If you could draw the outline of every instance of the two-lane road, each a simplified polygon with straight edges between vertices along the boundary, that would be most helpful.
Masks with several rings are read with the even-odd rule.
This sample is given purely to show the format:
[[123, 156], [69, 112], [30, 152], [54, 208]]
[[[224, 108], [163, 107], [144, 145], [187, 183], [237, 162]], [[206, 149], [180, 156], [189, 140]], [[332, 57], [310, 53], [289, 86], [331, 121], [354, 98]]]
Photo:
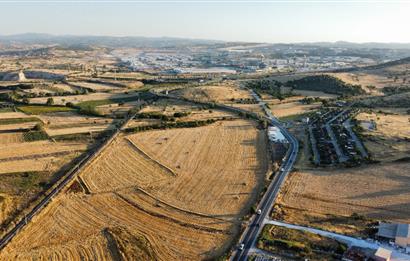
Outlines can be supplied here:
[[263, 227], [264, 221], [269, 215], [272, 209], [281, 187], [286, 177], [291, 171], [296, 160], [299, 147], [297, 139], [287, 131], [271, 113], [264, 102], [260, 98], [257, 94], [252, 91], [253, 95], [265, 112], [270, 123], [278, 128], [289, 142], [289, 148], [283, 160], [283, 163], [278, 173], [274, 177], [272, 181], [258, 206], [258, 210], [261, 210], [259, 214], [254, 214], [251, 219], [241, 238], [240, 243], [244, 245], [243, 250], [238, 250], [232, 254], [231, 260], [246, 260], [250, 249], [253, 247]]

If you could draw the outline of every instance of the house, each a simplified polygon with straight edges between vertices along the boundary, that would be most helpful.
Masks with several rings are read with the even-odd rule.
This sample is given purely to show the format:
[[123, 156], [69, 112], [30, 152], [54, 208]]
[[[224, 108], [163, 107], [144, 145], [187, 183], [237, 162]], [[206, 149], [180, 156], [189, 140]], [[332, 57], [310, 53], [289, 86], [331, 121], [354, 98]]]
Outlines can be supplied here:
[[379, 225], [378, 229], [377, 236], [393, 240], [397, 245], [402, 247], [405, 248], [409, 246], [410, 246], [410, 224], [394, 224], [381, 222]]

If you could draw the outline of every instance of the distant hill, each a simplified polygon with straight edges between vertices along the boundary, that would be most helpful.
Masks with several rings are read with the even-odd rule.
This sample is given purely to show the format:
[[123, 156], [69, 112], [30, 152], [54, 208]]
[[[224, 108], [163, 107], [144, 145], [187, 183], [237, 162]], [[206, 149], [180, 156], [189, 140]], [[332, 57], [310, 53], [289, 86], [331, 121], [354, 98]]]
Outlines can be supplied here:
[[0, 44], [7, 44], [9, 45], [18, 43], [21, 44], [36, 44], [51, 45], [56, 44], [65, 46], [70, 45], [76, 45], [80, 46], [89, 45], [97, 45], [111, 47], [155, 47], [159, 48], [174, 47], [181, 47], [191, 45], [199, 45], [220, 43], [221, 41], [194, 39], [190, 39], [166, 37], [127, 37], [99, 36], [87, 36], [65, 35], [53, 35], [47, 34], [28, 33], [24, 34], [0, 36]]
[[339, 41], [335, 42], [322, 42], [302, 43], [306, 45], [311, 45], [325, 47], [347, 48], [355, 49], [359, 48], [374, 49], [410, 49], [410, 43], [384, 43], [374, 42], [360, 43], [356, 43], [344, 41]]

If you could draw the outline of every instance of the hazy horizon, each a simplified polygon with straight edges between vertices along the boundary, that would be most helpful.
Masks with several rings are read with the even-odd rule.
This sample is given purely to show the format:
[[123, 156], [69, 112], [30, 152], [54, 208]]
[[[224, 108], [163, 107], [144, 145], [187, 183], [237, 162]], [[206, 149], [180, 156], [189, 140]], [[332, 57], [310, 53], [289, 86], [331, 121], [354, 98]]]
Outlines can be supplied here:
[[168, 37], [240, 42], [285, 43], [332, 42], [343, 41], [358, 43], [376, 42], [381, 43], [410, 43], [410, 35], [406, 34], [403, 28], [406, 24], [410, 24], [410, 2], [394, 2], [332, 1], [328, 2], [316, 1], [259, 1], [255, 2], [245, 1], [189, 1], [121, 1], [117, 2], [109, 1], [100, 2], [94, 1], [7, 1], [0, 1], [1, 14], [0, 21], [3, 26], [0, 30], [0, 35], [10, 35], [34, 32], [57, 35], [100, 36], [113, 36]]

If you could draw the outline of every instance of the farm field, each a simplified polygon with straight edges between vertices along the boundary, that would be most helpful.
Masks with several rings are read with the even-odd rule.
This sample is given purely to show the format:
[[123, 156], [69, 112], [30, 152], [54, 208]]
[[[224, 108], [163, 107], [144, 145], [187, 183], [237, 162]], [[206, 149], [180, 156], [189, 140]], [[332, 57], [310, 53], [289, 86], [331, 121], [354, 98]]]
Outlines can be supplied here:
[[91, 89], [97, 92], [111, 91], [113, 90], [120, 89], [120, 87], [118, 87], [108, 84], [104, 84], [98, 83], [75, 81], [77, 82], [70, 82], [70, 84], [81, 87]]
[[356, 116], [357, 120], [368, 127], [363, 128], [364, 144], [367, 149], [375, 160], [386, 161], [391, 161], [398, 160], [403, 158], [410, 157], [410, 116], [403, 114], [395, 115], [380, 113], [376, 113], [361, 113]]
[[257, 113], [263, 115], [264, 115], [264, 112], [261, 107], [257, 104], [242, 104], [237, 103], [233, 104], [227, 104], [230, 106], [241, 109], [252, 112]]
[[188, 99], [205, 102], [230, 103], [235, 100], [246, 99], [253, 99], [251, 95], [248, 91], [235, 86], [227, 85], [218, 85], [216, 86], [204, 86], [188, 88], [175, 91], [173, 92], [178, 96], [183, 97]]
[[149, 131], [120, 137], [80, 174], [85, 193], [72, 188], [60, 195], [21, 233], [11, 242], [1, 254], [0, 259], [17, 260], [31, 258], [65, 260], [92, 260], [97, 257], [106, 260], [113, 260], [118, 253], [126, 259], [140, 257], [154, 257], [146, 259], [167, 260], [192, 260], [214, 258], [225, 252], [239, 231], [239, 219], [247, 213], [263, 186], [268, 168], [268, 160], [266, 154], [266, 138], [263, 132], [256, 129], [251, 121], [236, 120], [219, 122], [203, 127]]
[[[362, 86], [363, 88], [369, 92], [373, 92], [373, 94], [380, 94], [380, 90], [384, 87], [389, 86], [393, 84], [395, 84], [392, 78], [390, 80], [387, 76], [380, 74], [364, 72], [357, 72], [355, 73], [336, 73], [328, 74], [340, 79], [345, 82], [351, 84], [358, 84]], [[369, 89], [368, 86], [373, 86], [377, 89], [373, 90]]]
[[1, 118], [0, 119], [7, 119], [24, 118], [30, 118], [31, 116], [24, 114], [26, 113], [18, 112], [4, 112], [0, 113], [0, 115]]
[[54, 179], [57, 172], [63, 168], [66, 168], [71, 161], [82, 153], [87, 149], [87, 144], [83, 143], [57, 143], [46, 141], [24, 142], [22, 133], [6, 133], [0, 135], [1, 145], [0, 155], [0, 227], [4, 228], [5, 222], [27, 206], [27, 204], [49, 185], [47, 183]]
[[108, 118], [97, 117], [81, 115], [73, 112], [58, 112], [54, 113], [50, 113], [37, 116], [46, 124], [48, 128], [61, 128], [72, 127], [78, 125], [109, 124], [113, 122], [113, 120]]
[[59, 157], [67, 155], [75, 155], [87, 149], [87, 145], [83, 143], [56, 143], [48, 141], [36, 141], [34, 142], [22, 142], [7, 144], [7, 146], [3, 146], [0, 152], [0, 174], [5, 173], [32, 171], [41, 171], [46, 170], [55, 171], [62, 165], [58, 165]]
[[297, 115], [307, 113], [319, 108], [321, 105], [321, 103], [305, 104], [299, 103], [301, 102], [295, 101], [297, 102], [289, 102], [277, 104], [269, 104], [269, 106], [274, 116], [279, 117], [285, 117], [293, 115]]
[[[57, 96], [53, 97], [54, 103], [58, 105], [64, 105], [68, 102], [70, 102], [74, 104], [87, 101], [107, 100], [112, 99], [119, 99], [131, 97], [136, 97], [137, 95], [136, 93], [132, 93], [126, 94], [122, 92], [116, 93], [100, 93], [96, 92], [98, 93], [90, 93], [86, 95], [75, 95], [61, 96]], [[42, 97], [38, 98], [33, 98], [29, 99], [30, 103], [39, 104], [45, 104], [47, 101], [48, 97]]]
[[0, 145], [5, 145], [10, 144], [23, 142], [23, 133], [0, 133]]
[[[281, 192], [273, 213], [273, 217], [289, 223], [322, 228], [340, 233], [362, 236], [366, 236], [366, 220], [387, 220], [408, 223], [410, 214], [410, 193], [408, 189], [410, 182], [410, 174], [406, 170], [410, 168], [410, 163], [390, 163], [364, 166], [352, 169], [314, 170], [307, 170], [292, 173], [288, 178]], [[355, 215], [367, 218], [350, 218]]]
[[176, 117], [176, 121], [189, 121], [213, 119], [228, 118], [233, 118], [238, 117], [234, 114], [229, 112], [213, 109], [208, 109], [201, 106], [196, 105], [192, 103], [175, 100], [160, 99], [153, 104], [146, 106], [139, 112], [144, 113], [154, 113], [169, 116], [174, 116], [181, 112], [184, 116], [180, 117]]

